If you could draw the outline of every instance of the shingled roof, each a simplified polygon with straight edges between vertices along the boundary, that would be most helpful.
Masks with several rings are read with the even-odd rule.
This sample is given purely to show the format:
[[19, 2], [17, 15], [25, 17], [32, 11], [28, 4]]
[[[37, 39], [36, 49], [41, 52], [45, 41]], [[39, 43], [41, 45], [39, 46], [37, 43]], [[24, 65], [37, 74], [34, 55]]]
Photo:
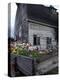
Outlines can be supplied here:
[[47, 7], [43, 5], [38, 5], [32, 4], [34, 5], [30, 4], [28, 6], [27, 4], [27, 9], [28, 17], [31, 19], [35, 20], [49, 24], [51, 24], [57, 26], [58, 26], [58, 13], [57, 13], [55, 8], [53, 6]]
[[58, 12], [56, 11], [57, 9], [52, 6], [47, 7], [47, 6], [42, 5], [38, 4], [31, 4], [19, 3], [15, 3], [19, 6], [21, 4], [28, 6], [27, 7], [27, 14], [29, 19], [35, 20], [40, 22], [44, 22], [44, 23], [53, 25], [58, 26]]

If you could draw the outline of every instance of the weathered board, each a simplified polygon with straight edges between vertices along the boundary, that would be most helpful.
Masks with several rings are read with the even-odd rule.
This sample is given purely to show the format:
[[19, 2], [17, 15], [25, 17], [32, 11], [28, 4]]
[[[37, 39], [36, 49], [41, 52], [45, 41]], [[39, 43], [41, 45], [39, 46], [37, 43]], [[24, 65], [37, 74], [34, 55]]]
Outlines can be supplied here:
[[35, 60], [29, 57], [23, 56], [17, 56], [17, 61], [18, 69], [26, 75], [29, 75], [27, 76], [35, 74], [35, 68], [34, 70], [36, 63], [35, 65], [36, 61]]
[[[15, 56], [17, 55], [11, 55], [11, 65], [12, 63], [15, 64], [15, 75], [16, 73], [16, 69], [17, 69], [23, 73], [23, 74], [27, 76], [36, 75], [43, 74], [49, 71], [58, 66], [58, 58], [57, 57], [59, 56], [55, 55], [52, 55], [54, 56], [48, 55], [44, 56], [37, 59], [38, 58], [33, 58], [25, 56], [19, 55]], [[38, 63], [37, 61], [38, 59]], [[14, 73], [13, 74], [14, 76]]]

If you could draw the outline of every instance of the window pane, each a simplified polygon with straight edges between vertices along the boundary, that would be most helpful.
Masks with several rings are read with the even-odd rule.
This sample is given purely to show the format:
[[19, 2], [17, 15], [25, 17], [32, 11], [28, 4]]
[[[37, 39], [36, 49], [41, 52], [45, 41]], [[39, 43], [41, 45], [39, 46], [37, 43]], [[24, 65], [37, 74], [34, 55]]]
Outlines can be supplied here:
[[39, 42], [37, 42], [39, 46], [40, 44], [40, 37], [36, 37], [39, 39], [37, 41]]
[[47, 44], [51, 44], [51, 38], [47, 37]]
[[48, 49], [51, 45], [51, 38], [47, 37], [47, 47]]
[[37, 35], [33, 35], [33, 45], [37, 45]]

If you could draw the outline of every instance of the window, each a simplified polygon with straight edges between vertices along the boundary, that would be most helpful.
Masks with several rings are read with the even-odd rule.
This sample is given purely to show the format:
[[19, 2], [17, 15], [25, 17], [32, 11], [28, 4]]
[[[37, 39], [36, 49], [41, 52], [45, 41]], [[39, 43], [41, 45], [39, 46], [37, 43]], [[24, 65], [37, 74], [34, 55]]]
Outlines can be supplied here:
[[47, 37], [47, 47], [48, 49], [51, 45], [51, 40], [53, 40], [49, 37]]
[[40, 37], [37, 37], [37, 35], [33, 35], [33, 45], [40, 45]]
[[36, 45], [37, 45], [37, 35], [33, 35], [33, 44]]
[[51, 44], [51, 38], [47, 37], [47, 44]]
[[37, 37], [37, 44], [40, 45], [40, 37]]

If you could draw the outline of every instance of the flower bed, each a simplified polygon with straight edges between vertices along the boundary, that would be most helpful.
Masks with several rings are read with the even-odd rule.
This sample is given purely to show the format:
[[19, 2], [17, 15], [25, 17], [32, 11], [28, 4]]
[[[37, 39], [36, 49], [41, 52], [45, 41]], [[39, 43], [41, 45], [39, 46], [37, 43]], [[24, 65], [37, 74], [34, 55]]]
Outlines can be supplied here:
[[46, 56], [47, 52], [45, 51], [41, 51], [34, 49], [33, 50], [33, 46], [31, 51], [29, 46], [28, 49], [26, 45], [17, 45], [16, 47], [12, 48], [11, 49], [11, 53], [18, 55], [29, 56], [27, 57], [37, 58], [45, 54]]

